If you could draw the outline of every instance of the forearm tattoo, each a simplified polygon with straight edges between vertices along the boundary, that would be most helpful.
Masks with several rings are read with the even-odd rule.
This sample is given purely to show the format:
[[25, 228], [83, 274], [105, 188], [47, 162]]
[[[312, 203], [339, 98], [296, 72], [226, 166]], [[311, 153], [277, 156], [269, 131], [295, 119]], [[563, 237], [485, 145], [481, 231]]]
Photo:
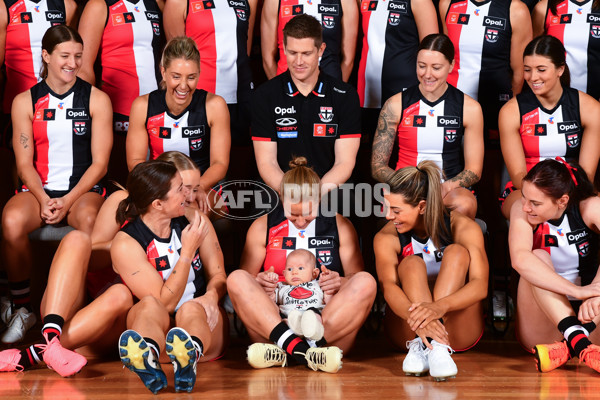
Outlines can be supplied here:
[[458, 182], [460, 186], [464, 188], [468, 188], [470, 187], [479, 181], [480, 177], [476, 174], [473, 172], [469, 170], [463, 170], [463, 171], [450, 180], [450, 181], [454, 182]]
[[384, 182], [394, 171], [388, 165], [394, 142], [397, 128], [396, 125], [397, 118], [387, 103], [386, 103], [382, 109], [379, 117], [378, 124], [373, 143], [371, 165], [372, 175], [377, 181]]
[[19, 141], [23, 148], [26, 149], [29, 147], [28, 143], [29, 139], [30, 138], [23, 133], [21, 133], [20, 136]]

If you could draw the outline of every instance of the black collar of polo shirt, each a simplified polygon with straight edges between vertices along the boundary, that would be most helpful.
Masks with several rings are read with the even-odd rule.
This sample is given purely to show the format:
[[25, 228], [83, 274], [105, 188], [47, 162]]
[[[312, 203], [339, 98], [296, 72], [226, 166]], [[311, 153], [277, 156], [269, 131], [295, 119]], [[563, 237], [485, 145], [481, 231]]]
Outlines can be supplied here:
[[[284, 80], [284, 93], [290, 97], [294, 97], [301, 94], [294, 83], [291, 77], [289, 70], [285, 71], [286, 76]], [[324, 73], [320, 72], [318, 80], [315, 86], [309, 95], [311, 94], [317, 97], [325, 97], [325, 93], [326, 83], [323, 78], [323, 74]]]

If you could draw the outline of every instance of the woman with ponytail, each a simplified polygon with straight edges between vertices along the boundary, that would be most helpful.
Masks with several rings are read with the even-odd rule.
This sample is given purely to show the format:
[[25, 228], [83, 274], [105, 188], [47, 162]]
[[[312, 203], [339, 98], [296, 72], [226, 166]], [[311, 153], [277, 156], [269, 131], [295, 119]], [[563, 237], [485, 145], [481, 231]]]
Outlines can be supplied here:
[[520, 275], [517, 297], [517, 335], [523, 347], [535, 354], [537, 367], [540, 372], [548, 372], [563, 365], [573, 356], [600, 373], [600, 347], [591, 343], [600, 340], [599, 332], [595, 328], [600, 319], [600, 276], [598, 272], [598, 235], [600, 231], [600, 201], [585, 171], [579, 166], [572, 165], [557, 156], [556, 160], [544, 160], [533, 167], [523, 179], [521, 202], [512, 205], [509, 235], [509, 247], [513, 267]]
[[481, 300], [487, 296], [488, 272], [488, 263], [481, 229], [473, 220], [456, 211], [448, 211], [443, 202], [440, 180], [441, 172], [433, 161], [422, 161], [415, 167], [405, 167], [395, 172], [386, 179], [390, 189], [384, 195], [388, 222], [375, 237], [374, 244], [377, 273], [387, 305], [385, 329], [395, 346], [403, 347], [406, 342], [409, 350], [403, 364], [403, 370], [408, 375], [420, 375], [428, 372], [437, 380], [443, 380], [456, 375], [457, 369], [450, 355], [454, 350], [463, 351], [473, 347], [481, 337], [484, 325]]
[[[255, 368], [286, 365], [287, 356], [313, 369], [336, 373], [341, 366], [342, 351], [348, 350], [353, 344], [357, 333], [368, 315], [376, 294], [376, 283], [372, 276], [365, 271], [356, 233], [351, 223], [339, 214], [328, 216], [323, 215], [319, 206], [321, 198], [321, 182], [316, 172], [307, 166], [306, 157], [296, 157], [289, 163], [290, 169], [283, 176], [279, 192], [281, 196], [279, 204], [268, 214], [257, 218], [249, 229], [239, 269], [229, 275], [227, 285], [233, 306], [245, 325], [254, 344], [248, 350], [248, 361]], [[269, 297], [283, 278], [287, 255], [295, 249], [306, 249], [314, 254], [320, 269], [319, 284], [324, 293], [332, 297], [322, 311], [324, 338], [310, 344], [300, 337], [302, 332], [292, 331], [280, 315], [278, 306]]]
[[570, 86], [570, 75], [565, 56], [565, 49], [560, 41], [552, 36], [545, 35], [536, 37], [526, 47], [523, 54], [524, 62], [524, 78], [529, 88], [510, 100], [500, 111], [499, 122], [501, 147], [503, 156], [510, 178], [500, 198], [502, 212], [505, 218], [510, 218], [512, 204], [520, 198], [523, 178], [536, 163], [547, 158], [563, 157], [570, 161], [577, 161], [590, 180], [594, 179], [600, 155], [600, 104], [590, 96]]

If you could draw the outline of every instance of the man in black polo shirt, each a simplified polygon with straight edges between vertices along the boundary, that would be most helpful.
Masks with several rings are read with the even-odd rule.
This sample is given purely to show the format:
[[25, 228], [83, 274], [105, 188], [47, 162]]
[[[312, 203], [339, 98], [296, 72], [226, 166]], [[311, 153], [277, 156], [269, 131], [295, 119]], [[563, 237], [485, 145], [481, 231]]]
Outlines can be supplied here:
[[288, 162], [295, 156], [304, 156], [321, 178], [323, 187], [328, 190], [347, 181], [353, 170], [360, 141], [360, 112], [358, 94], [352, 86], [320, 72], [319, 61], [325, 48], [322, 38], [322, 26], [314, 17], [302, 14], [295, 17], [288, 22], [283, 31], [288, 70], [260, 86], [255, 92], [252, 103], [252, 136], [259, 173], [264, 181], [274, 189], [278, 191], [284, 171], [289, 169]]

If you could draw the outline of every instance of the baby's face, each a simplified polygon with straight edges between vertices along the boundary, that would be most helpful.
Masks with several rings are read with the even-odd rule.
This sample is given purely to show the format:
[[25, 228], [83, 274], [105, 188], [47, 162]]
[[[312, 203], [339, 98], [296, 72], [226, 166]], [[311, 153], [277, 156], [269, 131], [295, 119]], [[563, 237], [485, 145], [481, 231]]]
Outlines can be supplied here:
[[302, 255], [292, 255], [287, 258], [285, 268], [283, 273], [286, 283], [291, 285], [296, 286], [302, 283], [309, 282], [314, 279], [314, 275], [315, 267], [314, 263], [309, 263], [310, 259]]

